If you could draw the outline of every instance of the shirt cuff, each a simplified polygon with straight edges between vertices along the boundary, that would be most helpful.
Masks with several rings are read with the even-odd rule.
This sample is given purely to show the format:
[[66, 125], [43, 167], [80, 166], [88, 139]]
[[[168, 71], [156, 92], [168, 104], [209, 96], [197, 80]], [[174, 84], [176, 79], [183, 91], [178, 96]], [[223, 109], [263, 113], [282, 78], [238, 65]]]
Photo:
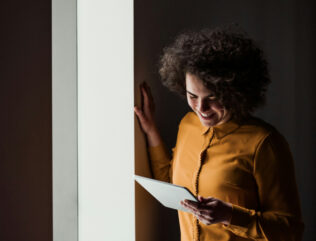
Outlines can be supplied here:
[[253, 210], [248, 209], [232, 204], [232, 215], [230, 224], [235, 226], [248, 227], [251, 223], [255, 215], [255, 211]]
[[250, 237], [258, 237], [259, 233], [257, 229], [256, 215], [257, 215], [255, 210], [244, 208], [234, 204], [232, 204], [232, 214], [231, 221], [229, 225], [224, 225], [224, 229], [225, 228], [232, 231], [236, 234], [240, 236], [249, 238]]

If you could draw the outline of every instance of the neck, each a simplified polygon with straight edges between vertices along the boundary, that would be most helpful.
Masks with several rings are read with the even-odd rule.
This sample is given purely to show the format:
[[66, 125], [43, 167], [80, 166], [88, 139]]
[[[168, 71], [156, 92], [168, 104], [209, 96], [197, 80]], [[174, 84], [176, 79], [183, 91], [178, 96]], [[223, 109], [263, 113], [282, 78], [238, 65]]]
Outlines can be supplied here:
[[232, 119], [232, 116], [230, 112], [226, 112], [226, 114], [224, 114], [224, 118], [219, 122], [214, 126], [217, 126], [223, 124], [227, 122]]

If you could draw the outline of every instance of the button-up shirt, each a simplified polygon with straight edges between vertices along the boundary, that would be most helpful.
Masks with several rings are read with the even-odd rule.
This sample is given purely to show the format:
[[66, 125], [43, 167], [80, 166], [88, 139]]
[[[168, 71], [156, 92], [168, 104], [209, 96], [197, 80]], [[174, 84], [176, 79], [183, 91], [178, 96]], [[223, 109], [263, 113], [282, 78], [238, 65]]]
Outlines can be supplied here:
[[189, 112], [180, 122], [176, 145], [170, 158], [164, 144], [149, 148], [150, 156], [154, 177], [159, 180], [171, 182], [188, 188], [193, 194], [205, 197], [213, 197], [232, 204], [233, 209], [231, 222], [228, 226], [221, 223], [206, 225], [198, 221], [193, 214], [184, 212], [178, 211], [182, 241], [191, 241], [258, 240], [281, 241], [301, 240], [304, 225], [301, 219], [300, 203], [295, 178], [293, 159], [288, 144], [282, 135], [272, 126], [257, 118], [252, 117], [240, 124], [232, 120], [213, 127], [204, 127], [194, 112]]

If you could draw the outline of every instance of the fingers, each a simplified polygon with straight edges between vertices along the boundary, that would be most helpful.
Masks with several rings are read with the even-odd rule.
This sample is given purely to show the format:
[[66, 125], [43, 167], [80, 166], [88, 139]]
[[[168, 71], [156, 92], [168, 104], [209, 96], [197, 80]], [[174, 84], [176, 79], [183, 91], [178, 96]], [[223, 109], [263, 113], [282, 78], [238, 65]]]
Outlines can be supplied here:
[[180, 202], [182, 206], [189, 210], [189, 211], [193, 213], [197, 210], [195, 209], [191, 206], [186, 203], [186, 201], [182, 201]]
[[197, 202], [189, 200], [184, 200], [184, 204], [185, 203], [190, 206], [194, 208], [196, 208], [200, 207], [200, 208], [204, 206], [213, 206], [217, 204], [218, 200], [218, 199], [211, 197], [203, 198], [205, 197], [199, 196], [198, 197], [199, 202]]
[[143, 114], [141, 110], [136, 106], [134, 106], [134, 111], [136, 115], [140, 118]]
[[207, 225], [222, 222], [220, 223], [229, 224], [232, 216], [232, 205], [215, 198], [210, 197], [204, 198], [200, 196], [198, 196], [198, 198], [199, 202], [187, 200], [182, 201], [181, 204], [192, 213], [202, 222]]
[[144, 82], [139, 85], [141, 96], [141, 108], [135, 107], [134, 106], [134, 110], [139, 119], [145, 119], [146, 116], [148, 118], [153, 112], [153, 110], [151, 110], [151, 103], [152, 101], [150, 100], [149, 93], [150, 90], [146, 82]]
[[196, 215], [197, 218], [206, 225], [208, 225], [212, 224], [212, 218], [208, 218], [202, 215]]
[[207, 203], [218, 199], [215, 198], [213, 197], [206, 197], [198, 196], [198, 199], [200, 202]]
[[186, 208], [192, 212], [197, 214], [201, 214], [203, 213], [209, 215], [213, 212], [209, 207], [204, 206], [199, 203], [193, 201], [187, 200], [183, 201], [180, 203]]
[[140, 87], [141, 97], [141, 107], [134, 107], [134, 111], [138, 119], [140, 125], [145, 134], [147, 134], [147, 135], [156, 130], [155, 128], [154, 111], [152, 105], [152, 100], [150, 100], [149, 93], [148, 91], [150, 91], [148, 85], [147, 87], [146, 83], [142, 83], [139, 87]]
[[144, 86], [143, 84], [141, 87], [141, 91], [143, 99], [143, 108], [144, 110], [148, 109], [149, 105], [149, 99], [147, 91], [145, 87]]
[[198, 196], [198, 200], [201, 202], [201, 206], [215, 207], [219, 204], [219, 200], [213, 197], [209, 197], [205, 198], [201, 196]]
[[154, 101], [151, 90], [148, 84], [145, 82], [145, 88], [147, 92], [149, 101], [150, 101], [151, 107], [154, 111]]
[[219, 205], [219, 201], [217, 200], [213, 200], [211, 201], [210, 201], [203, 203], [203, 206], [211, 207], [215, 207], [214, 208], [218, 206]]
[[191, 210], [198, 210], [199, 204], [200, 203], [189, 200], [185, 200], [180, 203], [182, 204], [187, 208]]
[[212, 215], [212, 210], [210, 210], [204, 207], [199, 207], [199, 203], [193, 201], [187, 200], [183, 201], [181, 201], [181, 204], [186, 208], [193, 214], [202, 222], [207, 225], [213, 224], [212, 223], [213, 219], [211, 215]]
[[137, 107], [135, 105], [134, 110], [135, 113], [139, 119], [139, 120], [142, 124], [145, 120], [145, 118], [142, 111]]
[[150, 88], [146, 82], [143, 82], [140, 87], [141, 89], [143, 104], [142, 106], [144, 111], [146, 115], [148, 115], [154, 112], [154, 105], [153, 98], [151, 93]]

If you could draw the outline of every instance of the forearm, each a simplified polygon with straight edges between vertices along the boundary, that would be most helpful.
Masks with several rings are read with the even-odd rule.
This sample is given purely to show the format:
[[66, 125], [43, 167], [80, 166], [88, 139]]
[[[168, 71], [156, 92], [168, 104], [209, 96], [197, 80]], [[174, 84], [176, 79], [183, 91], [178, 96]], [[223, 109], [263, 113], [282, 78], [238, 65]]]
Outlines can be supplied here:
[[148, 149], [154, 178], [163, 181], [170, 182], [170, 178], [171, 158], [167, 149], [165, 146], [160, 134], [156, 126], [152, 128], [152, 130], [147, 132], [146, 135], [148, 143]]
[[170, 180], [169, 172], [170, 166], [170, 161], [171, 159], [167, 150], [163, 142], [160, 134], [157, 128], [156, 127], [146, 135], [148, 143], [148, 148], [150, 156], [152, 170], [153, 172], [154, 178], [163, 181], [169, 182]]
[[149, 147], [154, 147], [162, 144], [163, 142], [160, 134], [156, 126], [152, 128], [153, 129], [147, 132], [149, 133], [146, 133], [146, 135]]

